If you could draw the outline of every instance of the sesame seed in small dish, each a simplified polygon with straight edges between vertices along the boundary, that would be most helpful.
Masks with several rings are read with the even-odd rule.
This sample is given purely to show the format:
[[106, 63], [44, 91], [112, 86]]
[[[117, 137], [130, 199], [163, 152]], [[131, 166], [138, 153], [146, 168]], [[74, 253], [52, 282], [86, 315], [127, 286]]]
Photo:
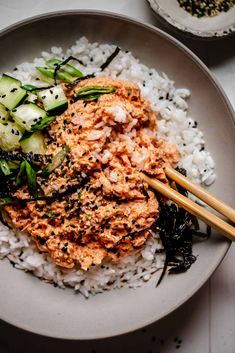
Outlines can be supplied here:
[[235, 31], [235, 0], [206, 0], [202, 1], [196, 0], [148, 0], [149, 4], [159, 20], [172, 29], [190, 36], [200, 39], [215, 39], [224, 37], [233, 34]]

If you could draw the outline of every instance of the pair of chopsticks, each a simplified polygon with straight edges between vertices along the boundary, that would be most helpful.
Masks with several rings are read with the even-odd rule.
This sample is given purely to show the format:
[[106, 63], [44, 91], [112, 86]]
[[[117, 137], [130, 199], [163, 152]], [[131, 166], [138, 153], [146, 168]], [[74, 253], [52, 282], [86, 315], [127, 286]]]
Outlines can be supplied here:
[[[164, 196], [173, 201], [186, 210], [190, 213], [202, 220], [216, 230], [224, 235], [231, 240], [235, 242], [235, 227], [221, 219], [215, 215], [211, 213], [205, 208], [202, 207], [183, 195], [176, 191], [168, 185], [165, 184], [157, 179], [149, 177], [142, 173], [141, 174], [142, 180], [146, 182], [150, 186]], [[210, 193], [201, 187], [194, 184], [186, 177], [172, 168], [167, 166], [164, 170], [167, 177], [174, 181], [185, 189], [196, 196], [235, 224], [235, 210], [223, 202], [219, 200], [214, 196]]]

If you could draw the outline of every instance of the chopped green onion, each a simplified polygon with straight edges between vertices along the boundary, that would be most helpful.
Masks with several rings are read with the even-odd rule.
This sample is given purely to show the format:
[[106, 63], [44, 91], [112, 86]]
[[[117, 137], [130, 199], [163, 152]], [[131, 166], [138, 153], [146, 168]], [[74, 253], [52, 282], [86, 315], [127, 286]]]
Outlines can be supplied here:
[[33, 133], [32, 131], [28, 132], [30, 131], [25, 131], [22, 136], [20, 140], [18, 141], [20, 142], [24, 141], [24, 140], [29, 138], [29, 136], [30, 138]]
[[76, 99], [81, 99], [87, 102], [94, 101], [98, 99], [101, 95], [106, 94], [114, 93], [117, 90], [113, 87], [103, 86], [98, 86], [94, 85], [92, 86], [88, 86], [83, 88], [77, 89], [75, 89], [74, 94], [75, 92], [74, 97]]
[[1, 159], [0, 162], [0, 169], [5, 176], [7, 176], [11, 174], [11, 173], [8, 163], [4, 160]]
[[29, 191], [31, 195], [36, 196], [37, 194], [36, 175], [36, 173], [29, 163], [25, 160], [21, 162], [20, 169], [16, 177], [16, 186], [20, 186], [23, 182], [23, 175], [26, 174], [28, 187], [29, 187]]
[[37, 87], [33, 85], [29, 84], [26, 84], [21, 87], [27, 91], [31, 92], [35, 90], [36, 88], [37, 90]]
[[40, 120], [41, 121], [35, 124], [31, 127], [31, 132], [33, 132], [37, 130], [42, 130], [47, 127], [50, 123], [56, 119], [56, 117], [54, 116], [46, 116], [46, 117]]
[[69, 147], [67, 146], [60, 151], [52, 158], [52, 162], [47, 165], [43, 170], [41, 176], [44, 177], [48, 176], [50, 174], [57, 168], [61, 165], [69, 149]]
[[[45, 67], [36, 67], [37, 71], [39, 71], [42, 75], [51, 79], [55, 78], [54, 77], [54, 69], [49, 68]], [[66, 72], [62, 70], [61, 70], [56, 73], [56, 78], [61, 79], [61, 80], [69, 83], [73, 81], [73, 77], [69, 74]]]
[[25, 163], [25, 168], [26, 172], [27, 180], [28, 185], [30, 194], [36, 197], [37, 193], [36, 173], [29, 163], [26, 160]]
[[27, 85], [23, 85], [22, 88], [29, 92], [39, 91], [41, 90], [48, 89], [54, 86], [40, 87], [39, 87], [29, 84], [25, 84]]
[[19, 169], [19, 163], [15, 161], [8, 161], [7, 163], [10, 169], [11, 170], [15, 170]]
[[22, 184], [23, 180], [23, 178], [22, 178], [25, 171], [26, 163], [26, 161], [25, 160], [21, 162], [19, 171], [16, 177], [16, 186], [20, 186]]
[[11, 203], [12, 202], [12, 198], [8, 197], [3, 197], [5, 198], [0, 198], [0, 206], [4, 206]]
[[83, 77], [83, 75], [81, 71], [80, 71], [75, 67], [69, 64], [67, 64], [63, 65], [63, 62], [62, 60], [58, 59], [50, 59], [46, 61], [46, 65], [50, 68], [52, 68], [54, 69], [61, 65], [62, 66], [63, 66], [63, 71], [64, 71], [69, 74], [73, 77]]

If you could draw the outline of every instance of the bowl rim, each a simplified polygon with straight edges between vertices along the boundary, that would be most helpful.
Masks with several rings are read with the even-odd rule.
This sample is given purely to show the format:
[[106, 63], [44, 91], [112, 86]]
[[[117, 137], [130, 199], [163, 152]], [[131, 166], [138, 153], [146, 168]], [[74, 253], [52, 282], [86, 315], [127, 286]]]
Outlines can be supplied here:
[[165, 11], [161, 7], [155, 0], [146, 0], [154, 14], [158, 19], [162, 23], [170, 27], [176, 32], [190, 38], [204, 40], [216, 40], [235, 35], [235, 19], [233, 25], [225, 26], [218, 30], [209, 30], [205, 32], [200, 31], [200, 29], [196, 30], [179, 23], [177, 20], [172, 17]]
[[[2, 37], [13, 31], [17, 30], [18, 28], [26, 26], [34, 22], [36, 22], [54, 17], [64, 17], [72, 15], [93, 16], [103, 16], [116, 19], [123, 20], [127, 22], [135, 24], [156, 34], [167, 40], [187, 55], [199, 67], [214, 86], [228, 111], [229, 118], [235, 129], [235, 113], [232, 106], [221, 85], [207, 67], [193, 52], [177, 39], [160, 29], [128, 16], [109, 11], [84, 9], [73, 9], [75, 10], [56, 11], [43, 13], [35, 16], [32, 16], [16, 22], [0, 30], [0, 42]], [[223, 245], [224, 249], [218, 257], [207, 276], [202, 279], [198, 283], [194, 290], [182, 297], [180, 301], [173, 305], [163, 314], [156, 320], [151, 319], [145, 320], [145, 326], [152, 324], [162, 319], [181, 306], [195, 294], [211, 276], [222, 261], [230, 247], [231, 243], [230, 241], [224, 241]], [[87, 338], [88, 337], [57, 336], [44, 331], [43, 329], [36, 331], [25, 324], [21, 325], [13, 322], [5, 317], [1, 317], [1, 319], [10, 324], [21, 329], [37, 334], [58, 339], [78, 340], [92, 340], [111, 337], [110, 335], [98, 335]], [[112, 337], [118, 336], [123, 334], [132, 332], [141, 328], [144, 325], [136, 323], [132, 328], [127, 331], [119, 331], [113, 334]]]

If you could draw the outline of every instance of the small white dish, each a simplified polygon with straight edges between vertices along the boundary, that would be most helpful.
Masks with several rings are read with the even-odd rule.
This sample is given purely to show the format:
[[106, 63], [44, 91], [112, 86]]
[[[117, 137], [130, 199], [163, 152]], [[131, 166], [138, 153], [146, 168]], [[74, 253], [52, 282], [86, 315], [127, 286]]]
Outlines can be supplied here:
[[159, 20], [164, 22], [167, 25], [176, 30], [179, 30], [185, 34], [204, 39], [214, 39], [224, 37], [231, 34], [235, 33], [235, 6], [226, 12], [222, 12], [216, 16], [210, 17], [199, 17], [193, 16], [188, 12], [182, 8], [180, 6], [177, 0], [148, 0], [149, 3], [152, 9], [157, 16]]

